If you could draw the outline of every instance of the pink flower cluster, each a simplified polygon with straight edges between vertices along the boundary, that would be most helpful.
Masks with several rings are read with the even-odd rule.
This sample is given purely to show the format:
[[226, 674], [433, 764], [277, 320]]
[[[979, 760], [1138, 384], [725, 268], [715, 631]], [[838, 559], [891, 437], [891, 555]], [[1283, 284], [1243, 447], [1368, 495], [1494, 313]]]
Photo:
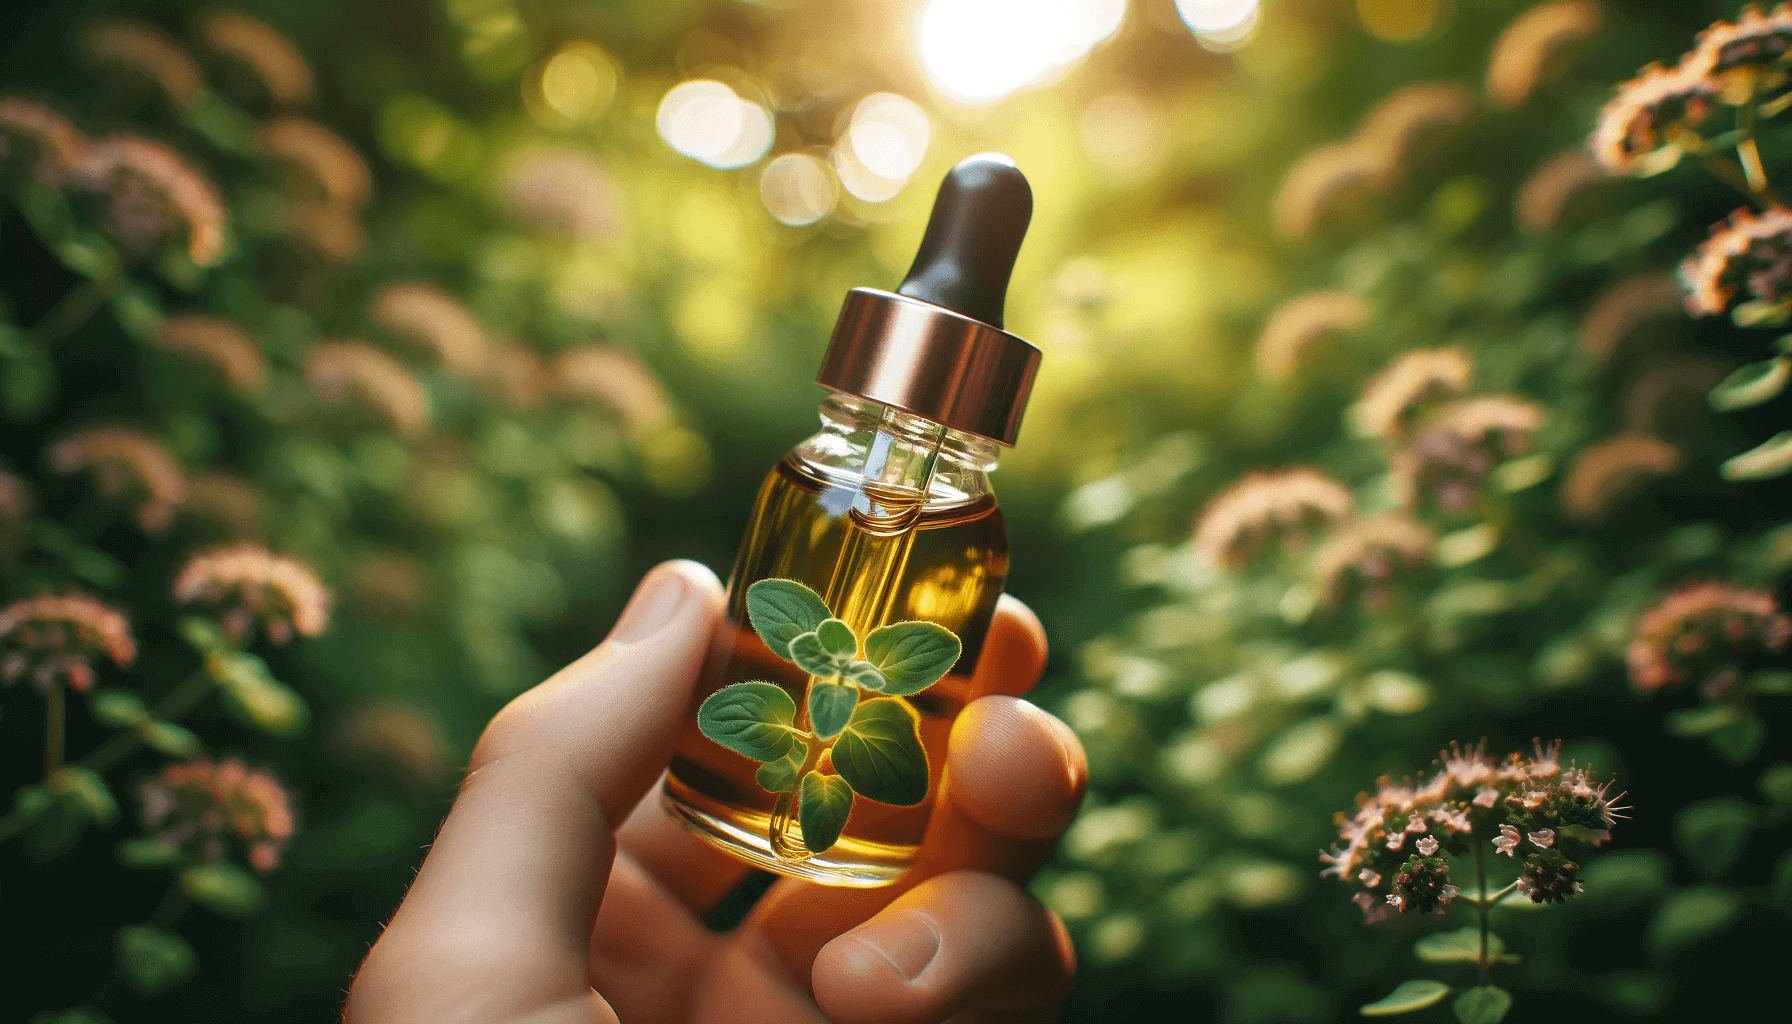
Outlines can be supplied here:
[[1441, 913], [1459, 893], [1449, 879], [1449, 862], [1441, 854], [1466, 855], [1475, 841], [1490, 841], [1497, 852], [1515, 856], [1524, 841], [1540, 852], [1525, 858], [1530, 887], [1519, 885], [1537, 903], [1579, 890], [1571, 875], [1578, 865], [1568, 864], [1555, 847], [1564, 833], [1597, 846], [1606, 841], [1625, 808], [1606, 795], [1610, 782], [1594, 786], [1588, 769], [1559, 765], [1559, 742], [1546, 746], [1539, 742], [1530, 756], [1514, 753], [1499, 761], [1487, 754], [1484, 743], [1472, 748], [1453, 747], [1440, 756], [1436, 773], [1421, 783], [1383, 778], [1374, 794], [1361, 794], [1355, 814], [1338, 814], [1340, 844], [1319, 857], [1329, 866], [1321, 872], [1362, 888], [1352, 897], [1372, 923], [1395, 913]]
[[91, 661], [97, 656], [109, 660], [122, 669], [134, 661], [137, 651], [128, 620], [121, 612], [82, 593], [47, 595], [21, 600], [0, 609], [0, 661], [0, 681], [10, 683], [28, 674], [36, 685], [48, 689], [61, 677], [76, 691], [87, 691], [96, 679]]
[[295, 632], [308, 638], [320, 635], [328, 625], [332, 596], [309, 567], [290, 557], [276, 554], [259, 545], [244, 542], [195, 555], [179, 572], [173, 587], [174, 597], [181, 603], [202, 602], [226, 605], [222, 621], [227, 631], [240, 640], [258, 620], [274, 644], [285, 644]]
[[227, 759], [216, 763], [204, 758], [183, 764], [170, 765], [140, 789], [145, 825], [160, 831], [156, 839], [168, 848], [186, 848], [207, 864], [224, 858], [226, 830], [247, 844], [248, 861], [257, 871], [266, 872], [277, 868], [284, 845], [294, 835], [295, 823], [289, 796], [277, 779], [266, 771], [248, 768], [240, 759]]
[[1693, 582], [1669, 593], [1640, 616], [1626, 655], [1632, 684], [1638, 691], [1653, 692], [1697, 676], [1715, 698], [1723, 696], [1736, 683], [1737, 663], [1745, 658], [1783, 651], [1792, 643], [1792, 619], [1779, 610], [1774, 595], [1766, 590], [1729, 583]]

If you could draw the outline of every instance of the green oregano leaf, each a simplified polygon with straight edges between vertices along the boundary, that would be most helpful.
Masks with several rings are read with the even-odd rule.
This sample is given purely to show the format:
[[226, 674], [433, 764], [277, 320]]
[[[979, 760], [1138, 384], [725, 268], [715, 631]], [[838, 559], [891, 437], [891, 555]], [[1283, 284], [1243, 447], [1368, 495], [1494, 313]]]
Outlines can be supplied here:
[[783, 758], [763, 763], [755, 774], [758, 784], [767, 791], [777, 793], [793, 791], [797, 786], [797, 776], [807, 753], [807, 745], [798, 743]]
[[840, 675], [843, 679], [861, 688], [876, 691], [884, 689], [886, 682], [884, 675], [874, 666], [864, 660], [856, 660], [849, 663]]
[[875, 629], [867, 636], [865, 644], [866, 659], [881, 672], [886, 681], [883, 692], [893, 695], [907, 695], [921, 691], [936, 682], [956, 663], [962, 652], [962, 645], [957, 635], [932, 622], [912, 621], [894, 623]]
[[1454, 1013], [1463, 1024], [1497, 1024], [1504, 1019], [1511, 1007], [1512, 997], [1507, 991], [1494, 986], [1480, 986], [1468, 990], [1458, 997], [1453, 1004]]
[[818, 638], [822, 647], [830, 654], [844, 662], [850, 661], [858, 655], [858, 640], [851, 627], [845, 621], [835, 618], [831, 618], [821, 623], [817, 630]]
[[138, 724], [134, 730], [145, 744], [161, 753], [176, 757], [190, 756], [202, 749], [202, 744], [198, 737], [188, 729], [173, 723], [155, 720], [148, 720]]
[[1712, 389], [1708, 396], [1711, 407], [1719, 411], [1730, 411], [1756, 406], [1780, 394], [1792, 379], [1792, 359], [1781, 356], [1772, 359], [1743, 366], [1732, 373]]
[[797, 705], [783, 689], [769, 682], [751, 681], [725, 686], [705, 700], [698, 712], [698, 727], [705, 736], [732, 751], [761, 762], [778, 761], [800, 745], [794, 723]]
[[830, 678], [838, 674], [843, 666], [839, 660], [825, 649], [817, 632], [812, 631], [798, 635], [789, 644], [789, 660], [810, 675], [822, 678]]
[[840, 733], [850, 720], [859, 696], [859, 691], [855, 686], [823, 681], [818, 681], [810, 686], [807, 700], [811, 727], [816, 736], [822, 739], [831, 739]]
[[[1470, 926], [1455, 931], [1433, 934], [1420, 939], [1415, 943], [1414, 952], [1419, 959], [1428, 963], [1473, 962], [1479, 960], [1480, 946], [1479, 928]], [[1488, 933], [1488, 952], [1490, 957], [1497, 958], [1504, 952], [1504, 943], [1496, 934]]]
[[187, 868], [178, 877], [182, 891], [196, 902], [228, 918], [241, 919], [259, 912], [267, 901], [267, 893], [258, 880], [246, 870], [232, 863], [222, 861]]
[[1372, 1017], [1389, 1016], [1416, 1011], [1437, 1004], [1451, 992], [1450, 986], [1438, 981], [1426, 979], [1405, 981], [1386, 997], [1361, 1007], [1360, 1014]]
[[89, 694], [88, 699], [89, 710], [95, 719], [103, 725], [116, 728], [131, 727], [148, 719], [149, 715], [141, 699], [132, 694], [120, 690], [100, 689]]
[[746, 603], [751, 626], [774, 654], [781, 658], [789, 658], [791, 641], [802, 634], [813, 632], [831, 616], [823, 599], [803, 584], [787, 579], [766, 579], [753, 584], [748, 590]]
[[812, 770], [802, 778], [798, 818], [802, 830], [804, 846], [814, 853], [821, 853], [835, 845], [848, 819], [854, 798], [854, 792], [841, 777], [824, 775]]
[[199, 959], [192, 947], [176, 933], [148, 924], [128, 925], [118, 930], [116, 939], [119, 968], [134, 989], [146, 996], [156, 995], [184, 981], [194, 973]]
[[834, 768], [856, 793], [874, 801], [900, 806], [912, 806], [926, 799], [929, 780], [929, 765], [918, 735], [916, 713], [902, 700], [879, 698], [860, 702], [831, 750]]

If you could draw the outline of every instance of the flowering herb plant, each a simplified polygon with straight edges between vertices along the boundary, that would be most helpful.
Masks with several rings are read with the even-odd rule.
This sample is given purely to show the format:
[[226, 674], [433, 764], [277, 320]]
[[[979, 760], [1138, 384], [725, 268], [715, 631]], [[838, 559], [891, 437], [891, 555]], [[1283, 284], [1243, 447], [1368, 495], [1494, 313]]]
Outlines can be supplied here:
[[[1597, 782], [1591, 767], [1561, 766], [1559, 741], [1547, 746], [1538, 741], [1530, 757], [1516, 752], [1498, 761], [1487, 754], [1484, 742], [1472, 748], [1453, 747], [1440, 756], [1437, 771], [1421, 782], [1381, 780], [1375, 794], [1360, 794], [1355, 814], [1339, 814], [1339, 845], [1320, 858], [1331, 865], [1322, 872], [1362, 888], [1354, 897], [1371, 924], [1395, 914], [1443, 914], [1454, 905], [1472, 906], [1477, 924], [1455, 932], [1428, 936], [1416, 944], [1415, 955], [1429, 963], [1474, 963], [1479, 983], [1458, 995], [1454, 1009], [1464, 1024], [1496, 1024], [1510, 1008], [1511, 995], [1491, 983], [1493, 966], [1518, 960], [1488, 928], [1489, 909], [1507, 899], [1554, 905], [1582, 892], [1581, 865], [1564, 850], [1570, 846], [1599, 847], [1629, 808], [1618, 803], [1624, 795], [1607, 796], [1611, 781]], [[1443, 1000], [1453, 989], [1442, 981], [1418, 980], [1404, 983], [1386, 998], [1362, 1007], [1364, 1016], [1385, 1016], [1417, 1010]], [[1501, 854], [1522, 861], [1517, 879], [1499, 888], [1489, 884], [1489, 861]], [[1472, 860], [1473, 886], [1466, 888], [1451, 881], [1454, 861]]]

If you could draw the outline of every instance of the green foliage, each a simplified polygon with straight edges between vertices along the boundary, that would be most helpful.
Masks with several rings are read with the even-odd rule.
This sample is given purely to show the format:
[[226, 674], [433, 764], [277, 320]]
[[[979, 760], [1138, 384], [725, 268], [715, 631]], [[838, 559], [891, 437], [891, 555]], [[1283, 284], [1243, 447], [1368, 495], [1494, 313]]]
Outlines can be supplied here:
[[1656, 955], [1666, 957], [1685, 947], [1708, 939], [1722, 931], [1740, 916], [1743, 904], [1740, 895], [1731, 890], [1714, 886], [1698, 886], [1673, 891], [1661, 904], [1649, 926], [1648, 939]]
[[1480, 986], [1463, 992], [1452, 1004], [1453, 1013], [1464, 1024], [1496, 1024], [1505, 1018], [1512, 1005], [1512, 996], [1504, 990], [1494, 986]]
[[1387, 996], [1360, 1008], [1361, 1015], [1371, 1017], [1390, 1016], [1412, 1012], [1434, 1005], [1448, 996], [1452, 990], [1447, 984], [1433, 980], [1411, 980], [1401, 984]]
[[268, 899], [266, 890], [254, 876], [239, 866], [225, 862], [192, 866], [179, 873], [180, 890], [195, 902], [227, 918], [239, 919], [251, 916], [262, 910]]
[[[750, 624], [770, 649], [809, 675], [802, 711], [782, 687], [761, 680], [729, 684], [705, 699], [697, 714], [700, 732], [730, 750], [762, 763], [755, 776], [762, 789], [782, 794], [772, 828], [789, 819], [787, 802], [794, 799], [805, 846], [816, 854], [833, 847], [845, 826], [855, 795], [883, 803], [909, 807], [926, 800], [931, 776], [926, 753], [920, 742], [916, 711], [903, 699], [936, 683], [958, 660], [962, 645], [954, 633], [930, 622], [898, 622], [873, 629], [864, 640], [865, 660], [859, 660], [860, 640], [849, 624], [833, 616], [819, 595], [795, 580], [768, 579], [755, 582], [746, 591]], [[829, 753], [836, 777], [811, 770]], [[861, 690], [885, 692], [874, 699]]]
[[[1478, 928], [1470, 926], [1450, 932], [1434, 934], [1418, 940], [1414, 947], [1414, 954], [1418, 959], [1430, 963], [1475, 963], [1480, 959], [1480, 933]], [[1506, 946], [1497, 934], [1489, 933], [1487, 937], [1487, 950], [1490, 959], [1517, 962], [1516, 958], [1501, 957]]]
[[151, 925], [132, 925], [119, 929], [116, 940], [120, 969], [129, 983], [144, 995], [156, 995], [188, 979], [195, 972], [198, 962], [197, 954], [189, 944], [177, 934]]
[[1683, 855], [1708, 879], [1723, 878], [1741, 854], [1758, 817], [1758, 809], [1742, 799], [1733, 797], [1713, 797], [1690, 804], [1680, 810], [1674, 820], [1675, 836]]

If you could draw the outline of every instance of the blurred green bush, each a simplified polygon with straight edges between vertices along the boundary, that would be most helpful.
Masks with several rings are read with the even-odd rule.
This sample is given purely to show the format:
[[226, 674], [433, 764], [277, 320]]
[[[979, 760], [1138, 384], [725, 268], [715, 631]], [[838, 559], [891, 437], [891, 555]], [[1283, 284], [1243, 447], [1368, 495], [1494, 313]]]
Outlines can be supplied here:
[[[1333, 816], [1382, 775], [1419, 774], [1452, 739], [1518, 750], [1543, 735], [1628, 787], [1638, 815], [1583, 870], [1586, 894], [1555, 910], [1494, 909], [1495, 927], [1524, 961], [1500, 970], [1527, 1017], [1688, 1016], [1756, 992], [1789, 903], [1787, 733], [1773, 647], [1694, 669], [1739, 674], [1741, 697], [1707, 700], [1694, 684], [1636, 696], [1623, 666], [1642, 613], [1689, 579], [1773, 592], [1792, 559], [1783, 483], [1725, 483], [1719, 465], [1780, 429], [1778, 401], [1717, 417], [1704, 396], [1732, 365], [1764, 356], [1751, 334], [1682, 316], [1671, 268], [1736, 201], [1686, 168], [1640, 183], [1609, 178], [1582, 152], [1613, 85], [1736, 9], [1725, 3], [1301, 0], [1250, 5], [1161, 0], [1085, 4], [1069, 49], [1023, 66], [953, 49], [943, 5], [813, 1], [323, 3], [57, 5], [21, 17], [5, 45], [0, 398], [0, 602], [78, 589], [128, 616], [136, 650], [66, 707], [66, 766], [106, 753], [108, 772], [44, 771], [46, 708], [74, 677], [0, 691], [0, 773], [18, 793], [0, 850], [13, 991], [25, 1013], [96, 1004], [117, 1019], [325, 1016], [418, 862], [480, 726], [507, 698], [590, 645], [646, 565], [679, 554], [726, 569], [760, 474], [811, 420], [813, 370], [843, 291], [899, 277], [940, 171], [970, 151], [1008, 151], [1033, 178], [1039, 212], [1015, 278], [1009, 324], [1048, 353], [1022, 441], [1000, 473], [1017, 554], [1010, 588], [1041, 611], [1058, 652], [1038, 699], [1075, 727], [1091, 754], [1091, 801], [1034, 889], [1071, 924], [1083, 961], [1074, 1019], [1324, 1020], [1349, 1015], [1416, 971], [1409, 920], [1366, 929], [1347, 889], [1317, 875]], [[296, 828], [265, 878], [251, 848], [155, 847], [157, 787], [199, 748], [269, 770], [290, 791]], [[226, 543], [266, 545], [315, 572], [336, 595], [328, 631], [277, 645], [279, 628], [233, 633], [251, 590], [177, 603], [175, 581], [192, 554]], [[1016, 54], [1055, 21], [1009, 17]], [[237, 774], [191, 799], [268, 789]], [[255, 836], [278, 832], [278, 801], [266, 798]], [[957, 101], [1026, 85], [991, 107]]]

